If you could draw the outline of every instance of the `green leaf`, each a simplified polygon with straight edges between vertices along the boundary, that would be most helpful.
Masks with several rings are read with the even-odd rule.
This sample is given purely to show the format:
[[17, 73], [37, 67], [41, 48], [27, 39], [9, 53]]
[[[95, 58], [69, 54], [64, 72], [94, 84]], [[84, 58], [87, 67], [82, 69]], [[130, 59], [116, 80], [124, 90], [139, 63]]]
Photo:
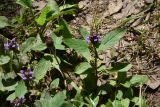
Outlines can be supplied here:
[[131, 78], [130, 83], [134, 85], [137, 84], [143, 84], [147, 83], [148, 79], [149, 80], [148, 76], [144, 75], [135, 75]]
[[[56, 68], [57, 70], [61, 71], [60, 66], [59, 68], [59, 64], [61, 63], [61, 61], [57, 55], [55, 59], [55, 56], [50, 54], [46, 54], [44, 55], [50, 58], [52, 67]], [[58, 61], [58, 62], [57, 63], [57, 61]]]
[[46, 56], [42, 58], [38, 63], [35, 68], [33, 72], [35, 73], [33, 74], [35, 78], [35, 80], [38, 84], [39, 80], [43, 79], [46, 74], [48, 70], [51, 66], [51, 62], [50, 59], [51, 61], [50, 57]]
[[112, 103], [113, 107], [123, 107], [120, 101], [118, 100], [114, 100]]
[[10, 57], [8, 56], [1, 55], [0, 58], [0, 65], [2, 65], [6, 64], [10, 61]]
[[57, 37], [53, 32], [51, 37], [54, 42], [54, 44], [55, 48], [61, 50], [65, 50], [64, 44], [63, 46], [62, 43], [62, 38], [64, 37]]
[[0, 29], [5, 28], [3, 27], [9, 26], [9, 24], [8, 19], [4, 16], [0, 16]]
[[111, 48], [123, 37], [126, 32], [126, 29], [119, 28], [117, 29], [112, 31], [106, 34], [104, 38], [103, 38], [101, 43], [98, 49], [100, 51], [105, 51], [106, 49], [110, 49]]
[[42, 27], [45, 23], [47, 18], [47, 14], [51, 11], [50, 7], [46, 6], [46, 8], [45, 6], [41, 12], [40, 16], [36, 19], [37, 24], [41, 25]]
[[91, 34], [84, 28], [84, 27], [80, 27], [80, 34], [84, 37], [82, 38], [87, 39], [85, 38]]
[[25, 53], [31, 50], [32, 47], [34, 43], [36, 38], [34, 37], [29, 37], [26, 41], [22, 43], [21, 51], [24, 53]]
[[110, 101], [106, 103], [104, 107], [113, 107], [112, 102]]
[[51, 99], [50, 106], [48, 107], [61, 107], [63, 103], [64, 103], [66, 98], [65, 91], [63, 91], [58, 93]]
[[[3, 67], [0, 67], [0, 72], [1, 70], [0, 75], [0, 91], [2, 92], [7, 91], [11, 91], [15, 90], [15, 89], [18, 84], [18, 83], [13, 80], [15, 76], [14, 73], [15, 72], [5, 73], [8, 71], [4, 72], [6, 71], [1, 68]], [[5, 83], [4, 81], [5, 79]]]
[[32, 4], [32, 0], [17, 0], [16, 3], [26, 8], [31, 8]]
[[27, 92], [27, 88], [24, 82], [25, 81], [20, 80], [22, 81], [19, 81], [18, 85], [15, 90], [15, 95], [16, 97], [20, 97], [24, 96]]
[[60, 26], [63, 26], [62, 35], [64, 38], [71, 38], [72, 36], [71, 32], [70, 31], [69, 27], [67, 23], [64, 19], [61, 19], [59, 23]]
[[25, 53], [31, 50], [37, 51], [41, 51], [46, 49], [47, 47], [45, 43], [43, 43], [39, 35], [38, 34], [36, 38], [34, 37], [30, 37], [23, 43], [22, 44], [21, 50], [24, 54]]
[[58, 87], [59, 83], [59, 78], [58, 78], [54, 80], [53, 80], [50, 85], [50, 88], [54, 88]]
[[64, 39], [64, 43], [69, 47], [74, 49], [77, 53], [79, 53], [84, 57], [86, 58], [89, 63], [91, 59], [91, 54], [87, 44], [84, 40], [76, 39]]
[[92, 68], [90, 64], [87, 62], [84, 62], [80, 63], [80, 64], [76, 66], [75, 71], [76, 74], [82, 74], [83, 73], [90, 68]]
[[15, 92], [14, 92], [8, 96], [6, 100], [9, 101], [13, 101], [16, 97]]
[[131, 70], [132, 65], [127, 63], [113, 63], [115, 64], [111, 67], [114, 67], [110, 69], [107, 71], [114, 72], [127, 72], [130, 68]]
[[123, 99], [121, 101], [121, 105], [122, 103], [123, 107], [129, 107], [130, 101], [128, 98]]
[[57, 4], [55, 0], [48, 0], [48, 2], [47, 6], [50, 7], [51, 10], [54, 11], [58, 11], [59, 10], [59, 6]]
[[76, 4], [70, 5], [72, 4], [65, 4], [59, 7], [60, 12], [61, 11], [64, 11], [68, 9], [72, 10], [70, 9], [72, 8], [78, 8], [78, 5]]
[[39, 35], [37, 35], [35, 42], [32, 47], [31, 49], [35, 51], [41, 51], [46, 49], [47, 47], [45, 43], [43, 43]]
[[119, 101], [120, 100], [123, 98], [123, 92], [120, 90], [118, 90], [116, 97]]
[[48, 97], [46, 100], [46, 98], [42, 98], [39, 100], [35, 102], [35, 106], [38, 107], [62, 107], [62, 106], [65, 102], [66, 97], [65, 92], [66, 91], [61, 91], [63, 92], [59, 92], [52, 98]]

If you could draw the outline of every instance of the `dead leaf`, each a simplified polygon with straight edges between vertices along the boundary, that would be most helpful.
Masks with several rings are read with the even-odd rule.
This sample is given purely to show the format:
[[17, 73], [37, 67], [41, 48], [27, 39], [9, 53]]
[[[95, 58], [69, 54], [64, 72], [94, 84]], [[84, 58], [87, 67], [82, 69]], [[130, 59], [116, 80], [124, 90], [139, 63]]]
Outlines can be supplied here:
[[156, 75], [152, 75], [151, 77], [150, 75], [150, 79], [147, 83], [147, 84], [150, 88], [155, 89], [159, 87], [160, 85], [160, 79], [159, 81], [156, 77]]
[[118, 1], [114, 0], [115, 1], [112, 0], [110, 2], [109, 0], [108, 10], [110, 14], [111, 15], [117, 12], [123, 7], [123, 3], [122, 0], [116, 0]]

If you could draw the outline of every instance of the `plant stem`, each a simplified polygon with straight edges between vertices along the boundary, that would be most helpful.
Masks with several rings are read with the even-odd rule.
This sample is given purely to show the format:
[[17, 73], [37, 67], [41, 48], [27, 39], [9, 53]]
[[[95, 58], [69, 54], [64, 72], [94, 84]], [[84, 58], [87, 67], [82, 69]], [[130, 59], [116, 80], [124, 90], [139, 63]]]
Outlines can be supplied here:
[[[51, 49], [51, 51], [53, 54], [56, 61], [60, 68], [60, 63], [61, 62], [59, 62], [57, 57], [56, 54], [56, 48], [55, 50]], [[60, 72], [63, 78], [65, 79], [65, 74], [60, 70], [62, 69], [59, 69]]]

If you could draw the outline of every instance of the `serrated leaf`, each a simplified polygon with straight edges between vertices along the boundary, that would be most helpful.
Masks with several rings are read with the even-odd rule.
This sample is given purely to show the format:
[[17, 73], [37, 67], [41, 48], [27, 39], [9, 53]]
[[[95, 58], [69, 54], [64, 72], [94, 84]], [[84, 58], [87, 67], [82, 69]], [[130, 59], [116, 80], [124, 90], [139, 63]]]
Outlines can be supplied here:
[[117, 43], [118, 43], [119, 40], [123, 37], [126, 32], [126, 29], [119, 28], [117, 29], [112, 31], [106, 34], [102, 40], [102, 41], [98, 49], [98, 51], [105, 51], [106, 49], [110, 49], [111, 48]]
[[38, 84], [39, 80], [43, 79], [46, 74], [48, 70], [51, 66], [51, 62], [50, 59], [51, 61], [50, 57], [46, 56], [42, 58], [35, 67], [34, 71], [32, 72], [34, 72], [33, 76], [35, 77], [35, 80]]
[[0, 29], [5, 27], [8, 26], [9, 26], [9, 24], [8, 19], [4, 16], [0, 16]]
[[8, 56], [1, 55], [0, 58], [0, 65], [2, 65], [6, 64], [10, 61], [10, 57]]
[[54, 88], [58, 87], [59, 83], [59, 78], [58, 78], [54, 80], [53, 80], [50, 85], [50, 88]]
[[26, 53], [26, 52], [30, 51], [34, 43], [36, 38], [34, 37], [29, 37], [26, 41], [22, 43], [22, 45], [21, 49], [22, 53]]
[[64, 43], [69, 47], [74, 49], [77, 53], [79, 53], [84, 57], [86, 58], [89, 63], [91, 59], [91, 54], [87, 44], [84, 40], [76, 39], [64, 39]]
[[135, 84], [143, 84], [147, 83], [148, 79], [149, 80], [148, 76], [144, 75], [135, 75], [131, 78], [130, 83], [134, 85]]
[[90, 34], [84, 27], [80, 27], [80, 32], [84, 39], [86, 40], [86, 37], [90, 35]]
[[91, 68], [91, 65], [87, 62], [84, 62], [80, 63], [80, 64], [76, 66], [75, 71], [76, 74], [82, 74], [83, 73], [90, 68]]
[[20, 97], [24, 96], [27, 92], [27, 88], [24, 82], [24, 81], [21, 80], [21, 82], [20, 80], [15, 90], [15, 95], [16, 97]]
[[32, 5], [32, 0], [16, 0], [16, 3], [26, 8], [30, 8]]

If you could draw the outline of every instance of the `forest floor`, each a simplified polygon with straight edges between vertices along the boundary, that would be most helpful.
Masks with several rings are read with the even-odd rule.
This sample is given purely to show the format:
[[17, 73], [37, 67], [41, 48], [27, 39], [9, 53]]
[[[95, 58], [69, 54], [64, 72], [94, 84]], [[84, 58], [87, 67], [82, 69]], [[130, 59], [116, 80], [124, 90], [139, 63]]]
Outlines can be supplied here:
[[[72, 32], [78, 39], [81, 35], [79, 33], [79, 26], [82, 26], [91, 31], [93, 26], [92, 20], [96, 17], [99, 21], [99, 31], [98, 29], [99, 34], [103, 35], [109, 31], [114, 29], [120, 26], [124, 26], [129, 29], [126, 35], [114, 49], [110, 50], [106, 50], [104, 56], [105, 56], [104, 62], [108, 67], [112, 61], [127, 61], [133, 65], [132, 69], [128, 73], [128, 75], [140, 74], [144, 74], [149, 76], [150, 80], [146, 85], [146, 89], [144, 95], [146, 96], [149, 107], [160, 107], [160, 0], [81, 0], [77, 0], [79, 5], [80, 10], [76, 16], [71, 20], [69, 22]], [[2, 0], [0, 3], [0, 16], [14, 17], [19, 7], [15, 4], [14, 0]]]

